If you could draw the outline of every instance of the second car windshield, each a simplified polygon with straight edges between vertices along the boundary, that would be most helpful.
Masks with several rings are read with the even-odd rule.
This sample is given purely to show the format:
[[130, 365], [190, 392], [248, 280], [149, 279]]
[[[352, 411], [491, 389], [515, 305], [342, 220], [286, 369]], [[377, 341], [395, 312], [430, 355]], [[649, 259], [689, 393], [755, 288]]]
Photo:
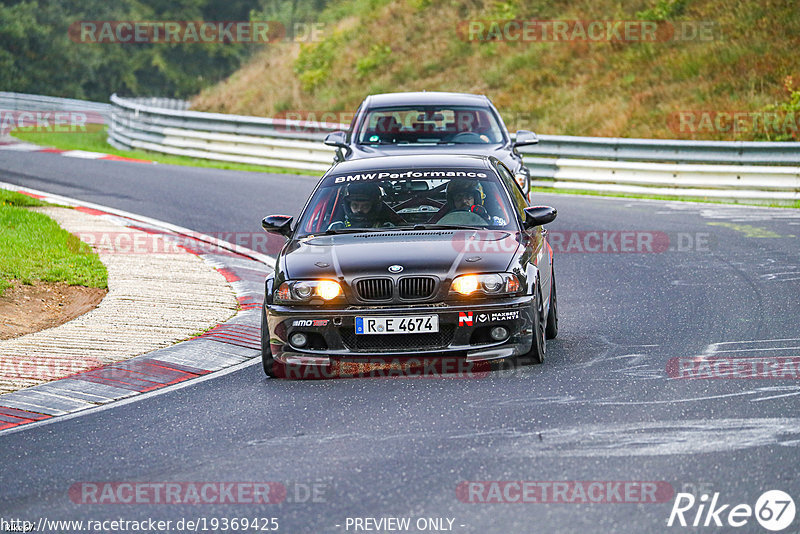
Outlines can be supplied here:
[[514, 229], [515, 216], [505, 191], [493, 171], [456, 169], [419, 169], [409, 170], [397, 169], [346, 175], [333, 175], [326, 177], [322, 185], [315, 193], [304, 211], [298, 227], [298, 237], [316, 234], [395, 229], [460, 228]]
[[360, 125], [356, 138], [359, 144], [395, 144], [399, 145], [416, 144], [498, 144], [503, 142], [502, 130], [490, 108], [449, 106], [412, 106], [408, 107], [376, 108], [369, 110]]

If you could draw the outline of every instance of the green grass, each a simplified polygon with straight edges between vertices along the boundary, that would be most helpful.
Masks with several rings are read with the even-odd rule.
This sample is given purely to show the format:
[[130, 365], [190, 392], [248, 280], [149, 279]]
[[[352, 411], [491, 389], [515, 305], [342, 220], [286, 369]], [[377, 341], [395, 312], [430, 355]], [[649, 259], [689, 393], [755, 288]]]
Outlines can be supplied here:
[[103, 288], [107, 288], [107, 270], [90, 247], [68, 232], [59, 227], [55, 221], [43, 214], [27, 209], [44, 203], [21, 194], [0, 190], [0, 265], [0, 295], [16, 280], [28, 285], [37, 280], [49, 282], [64, 282], [68, 284]]
[[734, 205], [747, 205], [795, 209], [800, 209], [800, 201], [788, 201], [785, 203], [777, 203], [773, 201], [766, 200], [762, 202], [755, 200], [743, 200], [721, 199], [705, 197], [672, 196], [614, 192], [595, 191], [542, 187], [531, 187], [531, 192], [535, 193], [537, 192], [555, 194], [577, 195], [642, 199], [706, 203]]
[[66, 150], [79, 150], [105, 153], [124, 157], [154, 161], [165, 164], [256, 172], [307, 175], [315, 175], [320, 174], [314, 171], [234, 163], [162, 154], [153, 152], [138, 150], [129, 151], [116, 149], [107, 143], [107, 130], [88, 131], [84, 133], [59, 133], [16, 130], [11, 134], [20, 140], [40, 145]]
[[0, 207], [10, 206], [27, 207], [37, 207], [46, 205], [48, 204], [30, 196], [15, 192], [3, 189], [0, 189]]

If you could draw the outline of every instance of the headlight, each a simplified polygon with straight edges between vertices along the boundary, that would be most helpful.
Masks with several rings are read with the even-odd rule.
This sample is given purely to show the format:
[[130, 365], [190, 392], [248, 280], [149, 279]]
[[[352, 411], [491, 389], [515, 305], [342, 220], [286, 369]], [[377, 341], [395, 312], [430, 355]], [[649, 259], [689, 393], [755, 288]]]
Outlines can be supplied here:
[[489, 274], [468, 274], [459, 276], [454, 279], [451, 286], [451, 291], [463, 296], [475, 295], [488, 296], [515, 294], [519, 292], [521, 286], [518, 279], [514, 274], [508, 273], [491, 273]]
[[343, 292], [339, 283], [332, 280], [313, 280], [309, 281], [288, 281], [281, 284], [274, 296], [275, 303], [300, 303], [321, 304], [326, 301], [330, 301], [342, 296]]

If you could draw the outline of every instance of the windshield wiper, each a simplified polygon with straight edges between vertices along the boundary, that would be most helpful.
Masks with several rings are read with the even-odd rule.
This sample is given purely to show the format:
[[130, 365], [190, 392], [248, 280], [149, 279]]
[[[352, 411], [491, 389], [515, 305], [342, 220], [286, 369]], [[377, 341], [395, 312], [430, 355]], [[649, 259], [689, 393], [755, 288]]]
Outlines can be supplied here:
[[359, 233], [363, 233], [381, 231], [385, 231], [387, 228], [354, 228], [341, 228], [329, 229], [322, 233], [316, 235], [329, 235], [342, 234]]
[[406, 226], [396, 227], [396, 229], [405, 230], [456, 230], [460, 229], [473, 230], [483, 230], [487, 227], [482, 227], [466, 225], [445, 224], [443, 225], [430, 223], [432, 224], [417, 224], [413, 226]]

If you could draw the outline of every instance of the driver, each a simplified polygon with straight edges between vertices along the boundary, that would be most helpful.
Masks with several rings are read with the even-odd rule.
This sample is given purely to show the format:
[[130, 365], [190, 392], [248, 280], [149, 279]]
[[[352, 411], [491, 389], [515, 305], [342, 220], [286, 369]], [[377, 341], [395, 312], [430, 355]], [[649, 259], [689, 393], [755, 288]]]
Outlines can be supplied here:
[[359, 228], [375, 228], [393, 226], [384, 208], [381, 189], [377, 184], [366, 182], [352, 183], [346, 185], [343, 199], [345, 211], [344, 220], [332, 223], [328, 230], [354, 227]]
[[450, 212], [461, 211], [466, 211], [474, 213], [488, 221], [489, 217], [488, 213], [484, 207], [484, 195], [483, 190], [479, 183], [475, 181], [463, 180], [453, 180], [448, 184], [447, 191], [447, 205]]

